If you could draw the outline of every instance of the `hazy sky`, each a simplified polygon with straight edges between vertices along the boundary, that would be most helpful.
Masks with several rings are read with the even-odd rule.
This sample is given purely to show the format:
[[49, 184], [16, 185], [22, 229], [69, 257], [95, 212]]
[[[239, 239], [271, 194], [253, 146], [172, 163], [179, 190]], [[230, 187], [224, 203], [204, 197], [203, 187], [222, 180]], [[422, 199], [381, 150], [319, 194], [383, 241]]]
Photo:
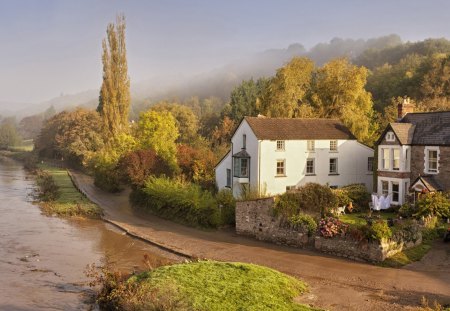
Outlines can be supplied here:
[[450, 1], [387, 0], [383, 1], [341, 0], [320, 1], [280, 0], [187, 0], [183, 1], [93, 0], [0, 0], [0, 101], [29, 102], [40, 102], [65, 93], [72, 93], [100, 87], [101, 81], [101, 44], [108, 22], [114, 21], [116, 13], [124, 12], [127, 20], [127, 40], [129, 71], [131, 79], [136, 82], [161, 75], [187, 75], [209, 70], [246, 55], [272, 48], [284, 48], [293, 43], [298, 42], [309, 48], [320, 42], [327, 42], [334, 37], [349, 38], [368, 38], [397, 33], [405, 40], [415, 41], [430, 37], [450, 37]]

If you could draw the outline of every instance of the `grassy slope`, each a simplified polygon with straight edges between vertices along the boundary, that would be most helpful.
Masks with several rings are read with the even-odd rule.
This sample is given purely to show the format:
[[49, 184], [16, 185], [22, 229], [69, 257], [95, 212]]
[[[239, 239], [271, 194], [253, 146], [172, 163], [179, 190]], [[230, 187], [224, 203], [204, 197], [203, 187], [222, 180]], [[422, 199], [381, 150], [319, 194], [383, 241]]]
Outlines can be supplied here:
[[143, 273], [137, 276], [133, 276], [129, 281], [134, 282], [147, 289], [155, 289], [159, 292], [164, 292], [164, 284], [174, 284], [183, 298], [196, 310], [314, 310], [309, 307], [294, 303], [293, 298], [306, 291], [307, 287], [303, 282], [274, 270], [256, 265], [239, 263], [222, 263], [210, 261], [202, 261], [193, 263], [164, 266], [152, 271]]
[[52, 176], [59, 189], [59, 198], [53, 202], [45, 203], [41, 204], [45, 212], [51, 214], [56, 214], [62, 216], [76, 216], [99, 217], [101, 213], [101, 209], [95, 204], [90, 201], [75, 188], [66, 170], [65, 169], [53, 167], [45, 165], [39, 165], [40, 168], [49, 172]]

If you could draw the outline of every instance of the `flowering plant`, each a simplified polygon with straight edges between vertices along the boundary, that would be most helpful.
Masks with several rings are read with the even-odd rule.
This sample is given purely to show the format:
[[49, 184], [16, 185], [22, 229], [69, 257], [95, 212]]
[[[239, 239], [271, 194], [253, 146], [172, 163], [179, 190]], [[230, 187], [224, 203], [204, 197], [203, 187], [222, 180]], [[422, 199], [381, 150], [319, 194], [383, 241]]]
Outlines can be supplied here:
[[322, 219], [319, 224], [319, 229], [320, 233], [323, 237], [330, 238], [334, 237], [335, 236], [344, 236], [346, 233], [348, 229], [348, 225], [335, 218], [331, 217], [327, 217], [327, 218]]

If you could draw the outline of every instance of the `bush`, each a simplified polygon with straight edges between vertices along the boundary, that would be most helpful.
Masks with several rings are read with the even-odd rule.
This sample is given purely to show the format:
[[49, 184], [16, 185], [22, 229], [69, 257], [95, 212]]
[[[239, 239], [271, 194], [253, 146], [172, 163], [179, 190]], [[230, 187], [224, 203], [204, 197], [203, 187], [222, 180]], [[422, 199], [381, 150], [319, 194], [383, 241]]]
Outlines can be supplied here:
[[319, 224], [319, 227], [320, 233], [323, 237], [330, 238], [337, 236], [344, 236], [346, 233], [348, 229], [348, 225], [335, 218], [331, 217], [327, 217], [329, 218], [322, 219]]
[[289, 223], [292, 225], [293, 229], [297, 230], [301, 228], [302, 229], [306, 229], [308, 233], [309, 236], [311, 236], [316, 232], [317, 228], [317, 224], [313, 217], [309, 215], [305, 214], [299, 214], [297, 215], [291, 216], [289, 219]]
[[369, 226], [368, 234], [368, 238], [372, 240], [380, 241], [384, 239], [390, 239], [392, 236], [392, 231], [384, 220], [378, 220], [374, 222], [373, 222], [371, 226]]
[[416, 212], [417, 214], [417, 210], [414, 204], [406, 203], [405, 203], [399, 208], [398, 213], [399, 215], [403, 217], [412, 217]]
[[352, 201], [348, 195], [347, 191], [342, 189], [333, 189], [332, 191], [336, 196], [337, 202], [337, 206], [346, 206]]
[[221, 223], [225, 225], [234, 225], [235, 223], [235, 217], [236, 201], [231, 190], [227, 189], [222, 189], [217, 193], [216, 197], [217, 203], [220, 209], [221, 215]]
[[59, 188], [56, 184], [54, 179], [50, 173], [46, 171], [42, 170], [37, 170], [36, 173], [36, 182], [39, 187], [40, 191], [39, 192], [39, 198], [43, 201], [52, 201], [56, 200], [59, 196]]
[[369, 205], [369, 203], [371, 200], [371, 195], [363, 184], [353, 184], [342, 187], [339, 190], [346, 192], [345, 193], [353, 203], [357, 209], [362, 210], [367, 210]]
[[416, 216], [436, 216], [448, 218], [450, 217], [450, 206], [449, 195], [441, 192], [434, 193], [429, 193], [420, 197], [417, 202], [417, 211]]
[[421, 230], [416, 220], [409, 220], [407, 221], [403, 221], [395, 225], [392, 229], [392, 239], [396, 241], [417, 241], [421, 236]]
[[307, 183], [307, 184], [288, 193], [281, 195], [277, 200], [275, 205], [276, 213], [288, 217], [299, 214], [305, 211], [322, 216], [330, 215], [332, 210], [336, 207], [338, 202], [336, 196], [329, 187], [315, 183]]
[[193, 226], [208, 227], [218, 227], [221, 223], [221, 215], [216, 201], [210, 192], [202, 190], [200, 186], [180, 180], [173, 180], [166, 177], [158, 177], [150, 176], [147, 180], [142, 188], [136, 189], [133, 193], [130, 199], [135, 206], [151, 211], [157, 215]]

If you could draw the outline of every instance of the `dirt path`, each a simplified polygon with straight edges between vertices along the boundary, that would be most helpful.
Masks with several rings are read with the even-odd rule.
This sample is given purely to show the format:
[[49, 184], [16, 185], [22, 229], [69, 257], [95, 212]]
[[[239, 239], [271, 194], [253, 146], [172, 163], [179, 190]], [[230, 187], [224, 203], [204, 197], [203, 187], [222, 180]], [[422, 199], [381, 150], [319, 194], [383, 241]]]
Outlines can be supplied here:
[[383, 268], [333, 257], [311, 251], [294, 249], [253, 240], [249, 238], [238, 236], [232, 231], [203, 231], [183, 226], [152, 216], [138, 214], [131, 209], [127, 191], [117, 194], [105, 193], [94, 186], [91, 177], [72, 171], [75, 181], [80, 189], [93, 201], [104, 209], [106, 220], [114, 223], [131, 234], [189, 256], [219, 260], [248, 262], [267, 266], [298, 277], [310, 284], [310, 293], [301, 297], [301, 302], [332, 310], [409, 310], [418, 305], [423, 295], [431, 301], [435, 299], [444, 304], [450, 304], [450, 246], [439, 242], [421, 262], [415, 263], [402, 269]]

